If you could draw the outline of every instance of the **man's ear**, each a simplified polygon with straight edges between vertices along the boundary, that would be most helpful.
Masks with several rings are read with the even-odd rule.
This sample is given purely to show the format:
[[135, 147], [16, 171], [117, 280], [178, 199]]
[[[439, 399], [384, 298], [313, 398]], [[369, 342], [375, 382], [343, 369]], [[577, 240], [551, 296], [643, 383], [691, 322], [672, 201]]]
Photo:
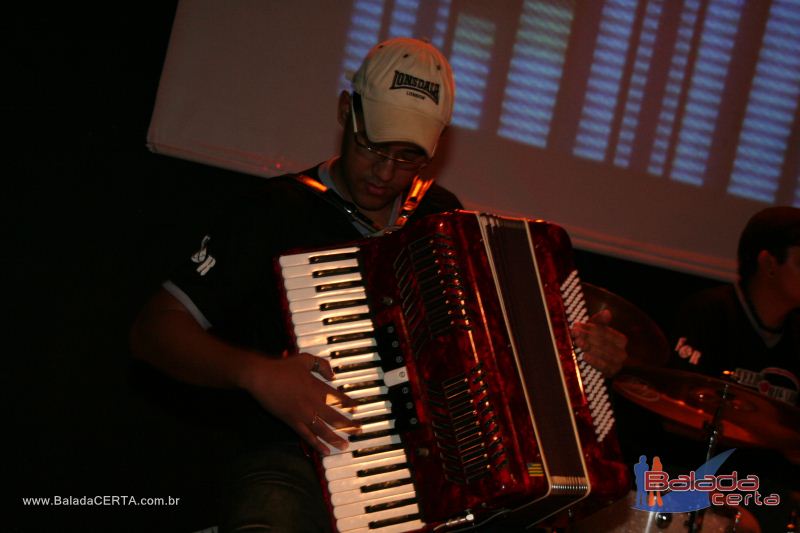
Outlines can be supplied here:
[[767, 275], [774, 275], [775, 269], [778, 263], [777, 258], [767, 250], [761, 250], [757, 257], [758, 270], [763, 273]]
[[350, 93], [346, 91], [342, 91], [339, 96], [337, 110], [337, 118], [339, 125], [345, 128], [350, 115], [351, 105], [351, 97]]

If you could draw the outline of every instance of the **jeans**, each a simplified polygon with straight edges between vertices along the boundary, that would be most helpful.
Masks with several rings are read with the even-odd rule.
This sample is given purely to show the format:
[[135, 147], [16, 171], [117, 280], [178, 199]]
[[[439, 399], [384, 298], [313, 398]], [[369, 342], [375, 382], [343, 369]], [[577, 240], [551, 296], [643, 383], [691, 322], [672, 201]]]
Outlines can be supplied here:
[[312, 463], [298, 443], [276, 443], [258, 451], [248, 453], [237, 460], [230, 472], [222, 496], [222, 516], [220, 532], [275, 533], [317, 533], [330, 531], [330, 519], [323, 498], [319, 478]]

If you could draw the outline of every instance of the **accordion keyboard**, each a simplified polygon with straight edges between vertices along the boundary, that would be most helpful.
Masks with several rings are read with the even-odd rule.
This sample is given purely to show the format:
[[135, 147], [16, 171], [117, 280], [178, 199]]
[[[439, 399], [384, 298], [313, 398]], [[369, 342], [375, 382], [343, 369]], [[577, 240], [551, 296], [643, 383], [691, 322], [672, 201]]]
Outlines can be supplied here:
[[379, 353], [377, 335], [371, 319], [365, 290], [358, 262], [358, 247], [350, 247], [282, 256], [279, 261], [298, 350], [329, 360], [335, 376], [330, 384], [359, 402], [353, 413], [344, 415], [358, 420], [362, 427], [362, 434], [346, 437], [351, 441], [346, 451], [331, 448], [331, 454], [321, 459], [337, 529], [341, 532], [401, 532], [421, 529], [426, 525], [420, 520], [416, 493], [409, 469], [408, 459], [395, 424], [388, 387], [406, 380], [402, 367], [386, 372]]

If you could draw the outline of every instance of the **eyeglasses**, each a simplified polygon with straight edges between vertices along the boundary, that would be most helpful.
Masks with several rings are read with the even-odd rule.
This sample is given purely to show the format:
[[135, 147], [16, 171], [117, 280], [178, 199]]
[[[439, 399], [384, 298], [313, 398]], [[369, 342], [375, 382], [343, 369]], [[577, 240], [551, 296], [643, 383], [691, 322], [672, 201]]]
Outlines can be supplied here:
[[409, 152], [406, 157], [399, 157], [386, 151], [378, 145], [370, 142], [364, 133], [360, 131], [358, 126], [359, 122], [363, 122], [363, 115], [361, 111], [361, 103], [360, 96], [356, 93], [352, 93], [351, 104], [354, 137], [356, 144], [364, 155], [371, 157], [374, 161], [385, 160], [391, 161], [398, 170], [418, 172], [430, 162], [426, 155]]

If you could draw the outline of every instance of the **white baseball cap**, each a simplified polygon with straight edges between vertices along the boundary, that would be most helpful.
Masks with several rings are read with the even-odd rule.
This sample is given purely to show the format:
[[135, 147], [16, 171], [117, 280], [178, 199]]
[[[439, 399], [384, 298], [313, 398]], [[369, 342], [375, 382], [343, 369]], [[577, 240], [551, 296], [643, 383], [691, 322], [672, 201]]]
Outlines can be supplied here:
[[439, 137], [452, 116], [455, 89], [452, 70], [447, 60], [440, 51], [428, 42], [411, 38], [394, 38], [378, 44], [370, 50], [352, 80], [353, 90], [361, 96], [367, 137], [373, 142], [409, 142], [423, 148], [429, 157], [433, 156]]

